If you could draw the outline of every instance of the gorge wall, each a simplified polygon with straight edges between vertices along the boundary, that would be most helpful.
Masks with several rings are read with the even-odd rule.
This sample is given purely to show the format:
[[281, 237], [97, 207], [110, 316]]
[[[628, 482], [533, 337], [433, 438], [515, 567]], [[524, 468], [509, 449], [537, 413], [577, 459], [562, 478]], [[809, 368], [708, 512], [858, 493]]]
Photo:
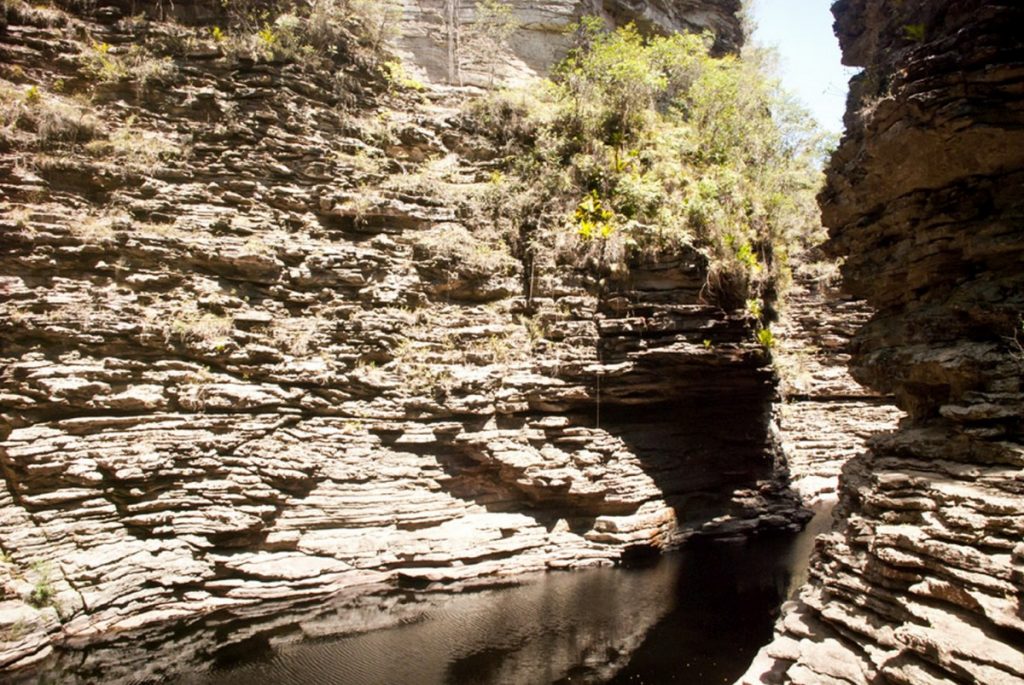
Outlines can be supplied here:
[[533, 0], [512, 0], [514, 29], [502, 54], [469, 54], [472, 35], [480, 14], [475, 0], [401, 0], [402, 29], [396, 45], [420, 78], [439, 83], [493, 83], [496, 76], [502, 83], [512, 83], [545, 74], [550, 67], [565, 56], [571, 41], [567, 28], [585, 15], [602, 16], [610, 25], [623, 25], [632, 22], [647, 33], [667, 33], [673, 31], [711, 32], [715, 37], [715, 49], [719, 52], [734, 52], [743, 44], [743, 30], [738, 17], [741, 7], [740, 0], [563, 0], [556, 2], [537, 2]]
[[820, 275], [805, 269], [799, 271], [786, 297], [785, 309], [776, 327], [778, 339], [773, 355], [780, 378], [779, 424], [782, 447], [787, 459], [791, 484], [805, 504], [816, 505], [835, 502], [838, 478], [844, 464], [863, 450], [867, 439], [877, 433], [892, 430], [904, 414], [893, 405], [893, 398], [856, 383], [848, 369], [853, 336], [871, 316], [871, 310], [863, 302], [843, 292], [838, 278], [830, 271]]
[[895, 395], [908, 416], [896, 432], [873, 438], [868, 451], [847, 462], [841, 478], [836, 530], [819, 540], [810, 583], [778, 622], [776, 640], [764, 649], [742, 683], [1019, 683], [1024, 681], [1024, 521], [1024, 447], [1021, 433], [1024, 299], [1024, 130], [1019, 126], [1024, 114], [1024, 11], [1018, 3], [980, 0], [886, 3], [876, 0], [842, 0], [833, 7], [846, 63], [865, 68], [853, 82], [843, 142], [832, 161], [821, 202], [834, 253], [845, 256], [845, 285], [878, 310], [856, 336], [851, 366], [855, 377], [872, 388]]
[[44, 659], [56, 645], [80, 645], [179, 619], [226, 611], [251, 615], [287, 602], [384, 587], [470, 584], [531, 570], [581, 567], [675, 546], [694, 534], [733, 536], [760, 530], [794, 529], [806, 515], [788, 488], [771, 425], [774, 380], [767, 353], [753, 338], [749, 316], [702, 302], [708, 262], [699, 252], [683, 252], [632, 265], [629, 280], [611, 288], [547, 259], [525, 266], [478, 218], [494, 171], [483, 142], [459, 128], [461, 90], [394, 91], [347, 53], [332, 64], [276, 57], [273, 44], [259, 60], [215, 34], [219, 4], [181, 3], [174, 7], [99, 2], [78, 9], [5, 2], [0, 41], [4, 118], [0, 148], [0, 190], [3, 200], [0, 300], [0, 669], [15, 669]]

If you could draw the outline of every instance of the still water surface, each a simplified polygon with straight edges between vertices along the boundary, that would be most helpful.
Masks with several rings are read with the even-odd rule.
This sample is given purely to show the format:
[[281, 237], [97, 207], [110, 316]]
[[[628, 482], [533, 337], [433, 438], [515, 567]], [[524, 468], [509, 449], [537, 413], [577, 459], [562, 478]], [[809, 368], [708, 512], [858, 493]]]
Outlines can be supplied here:
[[426, 609], [414, 622], [360, 635], [264, 645], [259, 654], [246, 655], [250, 661], [229, 665], [180, 681], [206, 685], [306, 684], [369, 685], [397, 684], [506, 685], [554, 683], [730, 683], [744, 672], [758, 649], [770, 640], [774, 620], [793, 583], [803, 571], [814, 526], [800, 536], [760, 538], [746, 543], [712, 542], [694, 545], [649, 567], [638, 569], [604, 569], [546, 575], [519, 587], [456, 595]]
[[514, 587], [459, 593], [396, 593], [340, 599], [291, 613], [286, 611], [246, 619], [213, 617], [168, 636], [155, 636], [63, 655], [41, 682], [138, 684], [156, 682], [189, 685], [538, 685], [550, 683], [686, 684], [731, 683], [744, 672], [757, 650], [769, 640], [780, 605], [803, 578], [813, 535], [830, 519], [823, 510], [802, 535], [755, 538], [747, 542], [702, 542], [644, 568], [609, 568], [535, 576]]

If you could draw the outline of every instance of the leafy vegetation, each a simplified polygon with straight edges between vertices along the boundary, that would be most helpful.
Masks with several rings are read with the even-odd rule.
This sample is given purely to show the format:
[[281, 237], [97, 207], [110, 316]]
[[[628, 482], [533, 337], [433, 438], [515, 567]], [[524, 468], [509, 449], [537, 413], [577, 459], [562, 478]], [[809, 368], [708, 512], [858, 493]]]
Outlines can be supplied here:
[[923, 42], [926, 37], [926, 28], [924, 24], [908, 24], [903, 27], [905, 37], [909, 40], [916, 42]]
[[28, 603], [37, 608], [41, 608], [52, 605], [56, 594], [56, 589], [53, 587], [51, 578], [52, 570], [48, 563], [40, 562], [36, 562], [32, 567], [32, 571], [36, 579], [28, 598]]
[[757, 321], [770, 317], [770, 304], [789, 278], [792, 261], [822, 237], [814, 197], [821, 181], [820, 164], [829, 142], [809, 116], [783, 92], [771, 74], [770, 55], [757, 51], [718, 58], [709, 55], [711, 36], [685, 35], [645, 38], [631, 25], [609, 33], [599, 19], [584, 19], [575, 29], [575, 47], [544, 84], [525, 90], [500, 92], [470, 105], [466, 124], [486, 135], [506, 154], [506, 172], [491, 207], [495, 220], [515, 223], [505, 233], [522, 236], [517, 249], [526, 256], [556, 254], [564, 261], [585, 268], [599, 278], [627, 273], [629, 265], [661, 254], [690, 250], [701, 253], [709, 264], [705, 298], [736, 309], [749, 299], [758, 302]]

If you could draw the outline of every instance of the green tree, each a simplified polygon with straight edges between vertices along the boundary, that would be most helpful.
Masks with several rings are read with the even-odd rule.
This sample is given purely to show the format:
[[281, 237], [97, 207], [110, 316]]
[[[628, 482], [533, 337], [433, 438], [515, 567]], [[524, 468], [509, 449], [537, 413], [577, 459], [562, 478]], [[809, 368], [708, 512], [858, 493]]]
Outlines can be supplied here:
[[[509, 194], [517, 203], [537, 186], [545, 189], [538, 210], [549, 216], [558, 205], [575, 243], [558, 236], [558, 226], [545, 218], [522, 219], [538, 229], [531, 244], [576, 245], [576, 264], [592, 264], [603, 270], [627, 266], [630, 259], [687, 246], [703, 252], [711, 265], [706, 297], [727, 306], [741, 307], [748, 298], [766, 302], [766, 317], [776, 293], [786, 286], [791, 262], [822, 236], [814, 198], [821, 181], [820, 165], [828, 142], [811, 117], [784, 92], [772, 74], [772, 54], [751, 49], [742, 56], [711, 57], [711, 35], [642, 36], [633, 25], [607, 32], [601, 19], [588, 18], [575, 27], [575, 45], [546, 86], [516, 95], [499, 93], [478, 106], [478, 116], [489, 121], [489, 134], [508, 145], [520, 142], [510, 157]], [[559, 249], [541, 250], [537, 254], [559, 254]], [[520, 205], [510, 215], [525, 216]]]

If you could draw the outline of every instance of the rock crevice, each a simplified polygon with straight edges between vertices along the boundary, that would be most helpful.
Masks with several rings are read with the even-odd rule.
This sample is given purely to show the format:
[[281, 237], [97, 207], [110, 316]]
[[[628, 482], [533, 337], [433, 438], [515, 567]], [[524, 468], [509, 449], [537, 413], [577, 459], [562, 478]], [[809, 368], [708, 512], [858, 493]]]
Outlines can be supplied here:
[[854, 81], [846, 119], [847, 133], [832, 160], [821, 204], [833, 251], [846, 257], [843, 274], [846, 287], [878, 310], [855, 337], [851, 365], [854, 377], [876, 390], [893, 394], [908, 416], [897, 431], [872, 438], [867, 452], [848, 461], [841, 475], [836, 530], [820, 539], [810, 582], [778, 622], [776, 640], [764, 649], [743, 683], [1017, 683], [1024, 680], [1022, 601], [1024, 561], [1019, 513], [1024, 502], [1020, 336], [1024, 306], [1022, 170], [1024, 163], [1024, 49], [1018, 29], [1024, 19], [1020, 4], [982, 0], [892, 3], [869, 0], [842, 0], [833, 7], [846, 63], [865, 68]]

